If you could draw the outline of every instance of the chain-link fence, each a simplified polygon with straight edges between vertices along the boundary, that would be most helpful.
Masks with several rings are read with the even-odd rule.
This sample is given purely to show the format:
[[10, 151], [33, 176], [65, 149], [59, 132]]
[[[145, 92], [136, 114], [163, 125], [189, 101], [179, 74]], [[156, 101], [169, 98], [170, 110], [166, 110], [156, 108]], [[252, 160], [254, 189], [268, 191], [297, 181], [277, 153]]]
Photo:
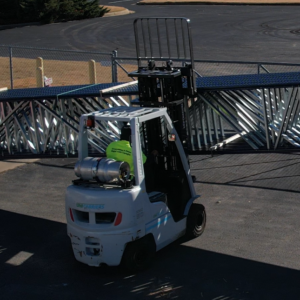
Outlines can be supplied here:
[[117, 76], [117, 81], [120, 82], [128, 82], [133, 80], [135, 80], [130, 77], [129, 78], [128, 73], [132, 72], [137, 70], [138, 67], [137, 60], [136, 58], [120, 58], [116, 57], [115, 60], [116, 64]]
[[[116, 53], [105, 53], [49, 49], [22, 47], [16, 47], [0, 46], [0, 82], [1, 87], [20, 88], [27, 88], [39, 86], [39, 76], [50, 78], [53, 86], [76, 85], [80, 84], [101, 83], [116, 81], [114, 61], [113, 58]], [[90, 61], [95, 61], [91, 68]]]
[[[271, 62], [244, 62], [222, 61], [214, 61], [194, 60], [195, 68], [195, 72], [198, 77], [220, 76], [233, 75], [259, 74], [270, 73], [277, 73], [300, 72], [300, 64], [273, 63]], [[118, 72], [118, 81], [123, 82], [129, 81], [132, 79], [127, 75], [138, 68], [137, 64], [137, 60], [135, 58], [117, 57], [115, 58]], [[182, 66], [185, 62], [182, 60], [173, 60], [173, 66], [176, 67]], [[166, 60], [161, 60], [156, 62], [156, 66], [160, 67], [166, 65]], [[145, 66], [147, 65], [147, 61], [142, 61], [142, 65]]]
[[250, 74], [254, 74], [258, 73], [258, 65], [255, 63], [240, 63], [228, 62], [198, 61], [199, 60], [195, 61], [195, 70], [198, 76], [204, 77], [213, 76], [239, 75]]
[[274, 73], [278, 73], [299, 72], [300, 68], [300, 64], [287, 64], [283, 63], [261, 62], [245, 62], [207, 61], [195, 60], [195, 70], [198, 76], [204, 77], [213, 76], [239, 75], [255, 74]]
[[[133, 57], [117, 57], [117, 52], [106, 53], [50, 49], [8, 46], [0, 45], [0, 87], [17, 88], [27, 88], [43, 86], [45, 78], [50, 78], [51, 85], [56, 86], [87, 84], [117, 82], [128, 82], [132, 80], [127, 74], [137, 69], [137, 59]], [[213, 61], [195, 60], [195, 69], [196, 75], [200, 77], [249, 74], [299, 72], [300, 68], [300, 64], [289, 64], [265, 62], [245, 62], [223, 61]], [[174, 66], [181, 66], [185, 61], [179, 60], [174, 60]], [[155, 62], [157, 66], [162, 66], [166, 63], [163, 59]], [[148, 64], [144, 60], [143, 65]]]

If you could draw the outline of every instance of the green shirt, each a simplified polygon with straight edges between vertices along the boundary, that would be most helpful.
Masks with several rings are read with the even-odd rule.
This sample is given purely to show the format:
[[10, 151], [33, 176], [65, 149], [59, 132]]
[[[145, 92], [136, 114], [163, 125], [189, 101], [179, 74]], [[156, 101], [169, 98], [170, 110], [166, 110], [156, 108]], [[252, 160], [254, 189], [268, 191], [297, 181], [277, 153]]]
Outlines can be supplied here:
[[[110, 143], [107, 148], [106, 151], [107, 158], [109, 158], [113, 159], [117, 161], [123, 161], [128, 163], [130, 167], [130, 174], [134, 176], [134, 166], [133, 161], [132, 150], [131, 146], [129, 142], [125, 140], [121, 140]], [[145, 163], [147, 158], [142, 152], [143, 163]]]

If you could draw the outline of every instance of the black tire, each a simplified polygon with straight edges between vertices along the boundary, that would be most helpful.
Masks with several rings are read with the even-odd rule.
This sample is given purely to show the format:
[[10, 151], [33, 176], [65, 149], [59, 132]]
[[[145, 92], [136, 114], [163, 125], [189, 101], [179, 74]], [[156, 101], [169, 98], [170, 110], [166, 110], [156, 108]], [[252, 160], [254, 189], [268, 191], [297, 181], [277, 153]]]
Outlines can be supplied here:
[[131, 242], [127, 244], [123, 255], [122, 262], [123, 268], [124, 266], [127, 270], [134, 271], [139, 271], [145, 269], [150, 266], [151, 263], [154, 257], [156, 250], [156, 248], [154, 240], [146, 237], [145, 236], [144, 238]]
[[200, 236], [204, 231], [206, 224], [206, 214], [205, 207], [201, 204], [193, 203], [190, 208], [187, 218], [187, 224], [186, 235], [190, 238], [195, 238]]

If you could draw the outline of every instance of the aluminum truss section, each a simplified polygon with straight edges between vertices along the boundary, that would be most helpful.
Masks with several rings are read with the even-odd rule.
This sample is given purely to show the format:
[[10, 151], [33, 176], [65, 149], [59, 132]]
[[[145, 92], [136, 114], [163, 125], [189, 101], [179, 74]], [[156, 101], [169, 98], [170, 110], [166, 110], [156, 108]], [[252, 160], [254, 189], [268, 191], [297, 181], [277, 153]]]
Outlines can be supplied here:
[[[0, 152], [2, 156], [13, 155], [26, 155], [30, 154], [35, 156], [42, 155], [73, 155], [77, 153], [79, 120], [81, 115], [95, 111], [117, 106], [124, 105], [128, 106], [128, 102], [122, 96], [109, 97], [111, 98], [91, 97], [57, 99], [52, 99], [36, 100], [13, 102], [0, 102]], [[99, 125], [89, 136], [90, 152], [96, 151], [104, 153], [107, 145], [119, 137], [119, 124], [110, 123], [105, 127]]]
[[191, 138], [193, 150], [202, 149], [216, 149], [240, 137], [245, 140], [250, 147], [255, 150], [263, 149], [268, 150], [275, 150], [286, 145], [288, 143], [295, 147], [300, 147], [300, 112], [299, 87], [286, 87], [278, 88], [266, 88], [247, 90], [230, 90], [210, 91], [200, 92], [194, 102], [190, 103], [189, 110], [190, 117], [189, 121], [191, 129]]
[[127, 88], [136, 88], [137, 86], [137, 81], [121, 84], [116, 86], [101, 90], [100, 93], [100, 98], [105, 99], [109, 107], [120, 106], [130, 106], [131, 100], [132, 102], [132, 97], [130, 96], [122, 96], [118, 95], [118, 91], [120, 91], [120, 89]]

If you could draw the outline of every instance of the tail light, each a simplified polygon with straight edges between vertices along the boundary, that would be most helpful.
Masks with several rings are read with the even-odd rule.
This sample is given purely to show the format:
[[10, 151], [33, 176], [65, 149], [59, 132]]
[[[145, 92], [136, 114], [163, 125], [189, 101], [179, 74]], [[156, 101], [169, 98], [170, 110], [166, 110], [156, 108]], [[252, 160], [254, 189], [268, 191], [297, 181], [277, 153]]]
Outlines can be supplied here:
[[95, 117], [93, 116], [89, 116], [87, 120], [86, 121], [86, 126], [90, 129], [91, 129], [95, 127]]
[[116, 219], [115, 220], [114, 226], [118, 226], [122, 221], [122, 213], [119, 212], [117, 215]]
[[69, 210], [70, 216], [72, 221], [74, 222], [74, 218], [73, 213], [71, 208], [69, 208]]

